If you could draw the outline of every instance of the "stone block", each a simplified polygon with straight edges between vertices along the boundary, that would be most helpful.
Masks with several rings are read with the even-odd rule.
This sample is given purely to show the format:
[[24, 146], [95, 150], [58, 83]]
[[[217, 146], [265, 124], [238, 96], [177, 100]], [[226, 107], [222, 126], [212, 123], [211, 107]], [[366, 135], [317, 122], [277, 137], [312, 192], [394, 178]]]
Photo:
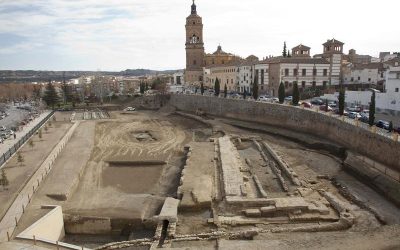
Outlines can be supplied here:
[[245, 215], [248, 217], [261, 217], [261, 213], [260, 209], [246, 209], [245, 211]]

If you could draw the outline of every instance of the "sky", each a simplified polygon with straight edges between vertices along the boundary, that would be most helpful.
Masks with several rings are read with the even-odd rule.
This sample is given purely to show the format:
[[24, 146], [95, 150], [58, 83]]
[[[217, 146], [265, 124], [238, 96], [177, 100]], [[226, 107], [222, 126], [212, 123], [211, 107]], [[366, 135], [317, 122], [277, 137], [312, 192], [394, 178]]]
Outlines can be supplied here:
[[[190, 13], [191, 0], [0, 0], [0, 70], [88, 70], [119, 71], [127, 69], [146, 68], [158, 70], [185, 68], [185, 19]], [[337, 0], [333, 1], [317, 0], [196, 0], [198, 14], [203, 17], [205, 50], [212, 54], [220, 43], [223, 50], [244, 57], [252, 54], [262, 58], [271, 55], [279, 56], [282, 52], [283, 43], [285, 40], [289, 49], [301, 43], [310, 47], [312, 54], [322, 53], [322, 44], [328, 39], [334, 38], [345, 43], [344, 51], [355, 48], [358, 54], [369, 54], [377, 57], [380, 51], [400, 51], [400, 27], [397, 11], [400, 6], [400, 0]]]

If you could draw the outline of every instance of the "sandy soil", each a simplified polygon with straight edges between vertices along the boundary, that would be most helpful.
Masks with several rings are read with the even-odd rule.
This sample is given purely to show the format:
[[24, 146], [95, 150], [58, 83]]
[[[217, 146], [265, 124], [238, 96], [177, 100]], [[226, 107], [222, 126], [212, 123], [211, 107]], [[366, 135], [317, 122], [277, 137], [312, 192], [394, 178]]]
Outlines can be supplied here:
[[[10, 184], [7, 190], [0, 191], [0, 217], [2, 217], [24, 184], [42, 163], [57, 143], [64, 135], [71, 125], [71, 123], [62, 121], [58, 122], [51, 121], [52, 125], [46, 133], [44, 129], [42, 129], [42, 139], [40, 139], [38, 135], [34, 135], [31, 140], [35, 143], [32, 148], [27, 142], [19, 151], [24, 160], [22, 166], [17, 160], [17, 154], [5, 165], [5, 171]], [[60, 114], [56, 112], [56, 118], [59, 118]]]

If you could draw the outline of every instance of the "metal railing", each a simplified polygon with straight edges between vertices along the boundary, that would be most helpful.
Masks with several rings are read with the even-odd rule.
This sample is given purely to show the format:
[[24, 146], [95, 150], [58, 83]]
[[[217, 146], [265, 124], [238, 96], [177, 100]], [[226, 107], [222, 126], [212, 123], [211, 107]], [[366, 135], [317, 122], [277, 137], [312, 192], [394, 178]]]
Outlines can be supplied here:
[[43, 124], [47, 122], [53, 115], [55, 111], [52, 111], [43, 119], [27, 133], [22, 137], [12, 146], [2, 155], [0, 157], [0, 168], [2, 168], [2, 165], [18, 151], [18, 150], [31, 136], [35, 134], [37, 130], [43, 126]]

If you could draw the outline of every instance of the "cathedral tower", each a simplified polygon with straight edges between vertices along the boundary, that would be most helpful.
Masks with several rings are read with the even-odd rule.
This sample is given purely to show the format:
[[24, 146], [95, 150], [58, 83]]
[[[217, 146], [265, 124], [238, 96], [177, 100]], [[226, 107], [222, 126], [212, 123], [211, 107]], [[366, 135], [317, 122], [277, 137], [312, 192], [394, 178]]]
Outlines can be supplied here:
[[186, 30], [186, 63], [185, 82], [194, 85], [199, 85], [203, 80], [204, 52], [203, 33], [203, 29], [202, 18], [197, 15], [197, 10], [194, 1], [191, 7], [191, 14], [187, 17], [185, 26]]

